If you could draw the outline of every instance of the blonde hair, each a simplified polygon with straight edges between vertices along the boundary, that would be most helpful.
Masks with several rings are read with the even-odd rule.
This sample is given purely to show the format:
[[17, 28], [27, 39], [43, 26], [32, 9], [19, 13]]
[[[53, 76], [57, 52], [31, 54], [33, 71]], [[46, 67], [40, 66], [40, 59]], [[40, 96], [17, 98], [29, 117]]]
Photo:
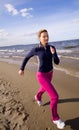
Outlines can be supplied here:
[[40, 38], [41, 34], [41, 33], [45, 32], [49, 32], [45, 29], [41, 29], [40, 32], [39, 30], [37, 36], [38, 34], [38, 38]]

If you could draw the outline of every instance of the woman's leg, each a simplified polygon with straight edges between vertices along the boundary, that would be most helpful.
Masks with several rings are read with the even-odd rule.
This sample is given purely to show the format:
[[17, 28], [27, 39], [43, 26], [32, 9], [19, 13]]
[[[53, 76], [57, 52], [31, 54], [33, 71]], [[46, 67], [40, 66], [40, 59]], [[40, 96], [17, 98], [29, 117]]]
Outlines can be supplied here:
[[41, 101], [42, 96], [45, 91], [45, 89], [41, 86], [36, 95], [35, 95], [37, 100], [40, 101]]
[[[38, 81], [44, 90], [47, 91], [47, 92], [50, 97], [50, 108], [52, 112], [52, 120], [58, 120], [59, 118], [59, 116], [57, 112], [57, 105], [58, 99], [58, 95], [53, 85], [52, 86], [50, 79], [51, 81], [51, 76], [49, 76], [51, 72], [49, 73], [43, 73], [39, 72], [38, 71], [37, 76]], [[50, 77], [50, 78], [49, 79], [49, 77]]]
[[[40, 87], [36, 95], [36, 99], [39, 101], [41, 101], [42, 96], [45, 91], [44, 86], [43, 88], [41, 84]], [[38, 74], [37, 72], [36, 77], [38, 80]]]
[[[45, 91], [44, 87], [42, 86], [40, 86], [40, 88], [37, 93], [36, 96], [37, 100], [41, 101], [42, 96]], [[51, 83], [53, 72], [50, 72], [47, 77]], [[37, 73], [36, 78], [38, 78], [38, 74]]]

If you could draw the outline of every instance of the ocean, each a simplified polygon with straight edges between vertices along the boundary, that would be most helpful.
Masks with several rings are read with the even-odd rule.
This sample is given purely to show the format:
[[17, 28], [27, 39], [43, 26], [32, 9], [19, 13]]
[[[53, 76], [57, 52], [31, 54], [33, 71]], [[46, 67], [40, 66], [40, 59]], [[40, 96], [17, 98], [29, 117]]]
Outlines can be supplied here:
[[[53, 42], [49, 42], [50, 45], [54, 45], [56, 48], [58, 55], [60, 58], [60, 60], [61, 62], [59, 67], [57, 66], [54, 67], [55, 69], [66, 72], [66, 74], [71, 74], [73, 76], [79, 77], [79, 39], [74, 39], [76, 40], [69, 40], [61, 41]], [[19, 64], [21, 64], [22, 61], [25, 56], [32, 48], [37, 46], [39, 44], [28, 44], [24, 45], [18, 45], [6, 46], [0, 47], [0, 61], [6, 61], [10, 63]], [[31, 68], [32, 70], [36, 70], [37, 62], [34, 61], [36, 61], [35, 59], [31, 61], [27, 64], [27, 68]], [[31, 63], [32, 61], [32, 65]]]

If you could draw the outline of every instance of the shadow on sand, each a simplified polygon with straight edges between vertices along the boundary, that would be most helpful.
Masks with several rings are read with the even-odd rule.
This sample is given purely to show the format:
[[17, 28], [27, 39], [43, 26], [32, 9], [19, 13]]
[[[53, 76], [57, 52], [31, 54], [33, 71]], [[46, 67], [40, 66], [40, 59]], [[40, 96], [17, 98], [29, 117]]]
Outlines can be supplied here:
[[[70, 119], [65, 121], [66, 126], [69, 125], [72, 130], [79, 130], [79, 117], [72, 119]], [[75, 102], [79, 102], [79, 98], [71, 98], [67, 99], [60, 99], [59, 98], [58, 103], [64, 103]], [[46, 103], [43, 105], [45, 106], [50, 104], [50, 101]]]
[[67, 120], [68, 121], [65, 121], [66, 126], [69, 125], [72, 130], [79, 130], [79, 117], [76, 118]]
[[[79, 102], [79, 98], [71, 98], [67, 99], [60, 99], [59, 98], [58, 103], [62, 103], [75, 102]], [[50, 101], [46, 102], [43, 106], [49, 105], [50, 103]]]

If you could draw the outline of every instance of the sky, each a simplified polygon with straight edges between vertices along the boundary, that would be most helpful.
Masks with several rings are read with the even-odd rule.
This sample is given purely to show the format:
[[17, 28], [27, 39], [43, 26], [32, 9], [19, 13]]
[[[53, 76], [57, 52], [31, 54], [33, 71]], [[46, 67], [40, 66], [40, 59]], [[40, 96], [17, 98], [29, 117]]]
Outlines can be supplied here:
[[74, 39], [79, 39], [79, 0], [16, 0], [0, 0], [0, 46], [14, 45], [23, 44], [30, 44], [39, 42], [37, 36], [37, 32], [41, 29], [47, 29], [49, 34], [49, 40], [50, 42], [54, 41], [58, 41]]

